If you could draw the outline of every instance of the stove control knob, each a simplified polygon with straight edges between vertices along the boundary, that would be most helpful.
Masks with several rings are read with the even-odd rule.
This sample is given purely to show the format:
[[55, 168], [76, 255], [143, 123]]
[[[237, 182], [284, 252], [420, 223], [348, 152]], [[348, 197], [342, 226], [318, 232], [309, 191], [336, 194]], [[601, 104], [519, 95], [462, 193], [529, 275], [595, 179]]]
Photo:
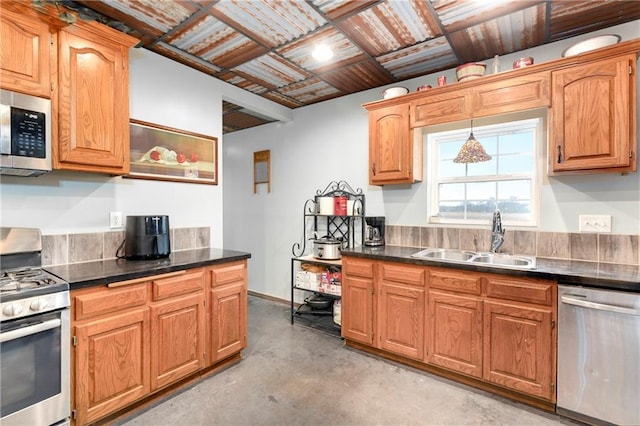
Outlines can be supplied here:
[[33, 301], [30, 305], [30, 309], [35, 312], [37, 312], [43, 310], [47, 307], [49, 303], [49, 299], [47, 298], [37, 298], [37, 299]]
[[11, 303], [4, 307], [4, 308], [2, 312], [5, 316], [10, 317], [16, 316], [20, 314], [22, 311], [22, 305], [20, 304], [15, 303]]

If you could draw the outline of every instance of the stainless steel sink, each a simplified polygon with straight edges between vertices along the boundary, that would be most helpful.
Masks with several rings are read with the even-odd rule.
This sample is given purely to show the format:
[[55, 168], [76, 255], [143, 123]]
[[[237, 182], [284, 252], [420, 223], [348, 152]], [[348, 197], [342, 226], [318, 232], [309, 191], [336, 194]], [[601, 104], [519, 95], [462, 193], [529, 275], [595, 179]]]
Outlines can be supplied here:
[[427, 248], [410, 256], [414, 258], [435, 260], [461, 264], [474, 264], [480, 266], [494, 267], [516, 269], [535, 269], [536, 265], [536, 261], [535, 257], [494, 253], [479, 253], [471, 251], [453, 249]]
[[412, 255], [412, 257], [431, 259], [443, 260], [448, 261], [468, 261], [477, 254], [474, 252], [461, 250], [449, 249], [426, 249]]
[[471, 263], [488, 265], [489, 266], [512, 267], [527, 269], [534, 269], [536, 266], [536, 261], [534, 257], [492, 253], [479, 253], [471, 259]]

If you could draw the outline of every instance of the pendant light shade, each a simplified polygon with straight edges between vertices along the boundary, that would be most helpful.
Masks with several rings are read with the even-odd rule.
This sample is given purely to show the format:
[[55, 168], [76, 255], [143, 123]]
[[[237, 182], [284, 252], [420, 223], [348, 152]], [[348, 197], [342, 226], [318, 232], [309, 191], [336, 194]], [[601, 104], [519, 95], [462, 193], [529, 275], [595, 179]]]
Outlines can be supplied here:
[[487, 154], [484, 148], [479, 141], [474, 138], [473, 131], [473, 123], [471, 123], [471, 129], [470, 134], [468, 138], [462, 146], [457, 156], [453, 161], [456, 163], [474, 163], [487, 161], [491, 160], [491, 156]]

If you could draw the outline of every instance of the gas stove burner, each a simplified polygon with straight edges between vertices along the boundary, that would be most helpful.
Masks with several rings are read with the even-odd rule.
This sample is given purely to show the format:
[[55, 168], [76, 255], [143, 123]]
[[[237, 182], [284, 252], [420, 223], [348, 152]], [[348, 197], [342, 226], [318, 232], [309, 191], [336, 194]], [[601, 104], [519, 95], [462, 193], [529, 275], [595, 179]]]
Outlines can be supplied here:
[[3, 302], [14, 300], [21, 298], [68, 290], [68, 283], [51, 274], [39, 267], [26, 267], [2, 271], [0, 278], [0, 295]]

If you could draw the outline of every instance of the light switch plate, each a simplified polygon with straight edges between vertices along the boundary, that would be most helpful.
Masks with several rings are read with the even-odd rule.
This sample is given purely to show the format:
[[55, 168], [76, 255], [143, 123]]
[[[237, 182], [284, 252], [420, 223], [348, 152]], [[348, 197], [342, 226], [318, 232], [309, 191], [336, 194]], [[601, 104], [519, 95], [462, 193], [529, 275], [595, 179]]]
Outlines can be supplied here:
[[611, 215], [579, 215], [579, 232], [604, 233], [611, 233]]

